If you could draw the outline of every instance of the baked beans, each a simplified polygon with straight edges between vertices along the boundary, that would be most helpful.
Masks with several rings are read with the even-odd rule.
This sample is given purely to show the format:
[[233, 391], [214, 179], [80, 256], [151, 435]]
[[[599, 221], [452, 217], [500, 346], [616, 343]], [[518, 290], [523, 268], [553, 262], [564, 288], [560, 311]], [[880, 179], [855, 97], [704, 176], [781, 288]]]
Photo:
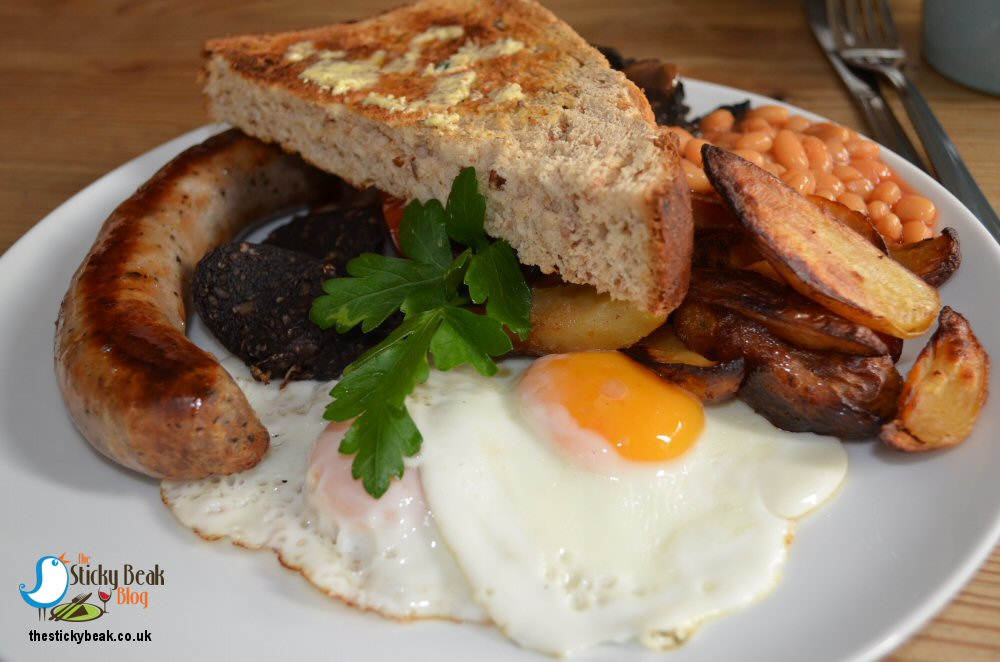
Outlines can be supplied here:
[[875, 200], [883, 201], [889, 205], [893, 205], [899, 201], [902, 196], [902, 191], [900, 185], [893, 181], [889, 180], [887, 181], [882, 181], [873, 189], [872, 196]]
[[686, 179], [692, 191], [703, 193], [710, 192], [712, 188], [702, 168], [701, 147], [705, 142], [729, 150], [780, 178], [792, 188], [804, 194], [813, 194], [837, 201], [854, 210], [867, 214], [887, 242], [894, 245], [922, 240], [932, 235], [937, 221], [937, 209], [931, 200], [912, 191], [890, 167], [880, 160], [880, 146], [848, 128], [831, 122], [814, 122], [802, 116], [793, 115], [784, 106], [767, 105], [750, 109], [739, 122], [729, 109], [717, 109], [702, 119], [699, 136], [677, 127], [670, 127], [680, 141]]
[[701, 153], [701, 149], [703, 145], [707, 144], [707, 141], [699, 138], [693, 138], [688, 141], [684, 148], [684, 157], [698, 167], [703, 167], [703, 162]]
[[884, 215], [879, 217], [874, 220], [876, 228], [886, 239], [892, 242], [900, 242], [902, 235], [902, 225], [900, 219], [896, 214], [889, 212]]
[[767, 131], [757, 130], [745, 133], [736, 141], [735, 148], [745, 150], [751, 150], [759, 152], [763, 155], [769, 152], [774, 145], [774, 139]]
[[874, 221], [892, 212], [888, 204], [881, 200], [873, 199], [867, 204], [869, 217]]
[[701, 130], [706, 133], [727, 133], [731, 131], [734, 125], [735, 119], [731, 111], [724, 109], [719, 109], [704, 117], [701, 122]]

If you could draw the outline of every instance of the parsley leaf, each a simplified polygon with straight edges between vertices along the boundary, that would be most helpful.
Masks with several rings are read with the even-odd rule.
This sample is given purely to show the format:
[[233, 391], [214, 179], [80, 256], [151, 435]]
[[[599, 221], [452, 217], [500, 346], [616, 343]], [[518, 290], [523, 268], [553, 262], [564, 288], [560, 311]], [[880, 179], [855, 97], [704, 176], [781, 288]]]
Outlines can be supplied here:
[[375, 404], [352, 424], [339, 449], [343, 454], [357, 454], [351, 468], [353, 479], [361, 479], [364, 489], [375, 498], [381, 497], [388, 490], [392, 477], [401, 478], [404, 472], [403, 456], [412, 456], [420, 449], [421, 435], [404, 407], [394, 407], [384, 402]]
[[505, 325], [519, 335], [520, 339], [526, 339], [530, 330], [530, 315], [531, 293], [521, 273], [515, 252], [506, 241], [498, 240], [472, 257], [464, 282], [468, 286], [472, 301], [478, 304], [485, 301], [487, 314]]
[[436, 266], [444, 272], [452, 261], [452, 251], [446, 227], [447, 212], [438, 200], [432, 199], [422, 206], [419, 201], [413, 201], [405, 209], [399, 232], [400, 248], [411, 260]]
[[[429, 364], [426, 356], [433, 336], [440, 322], [441, 310], [431, 310], [407, 319], [384, 340], [366, 352], [346, 368], [341, 379], [330, 393], [335, 399], [326, 408], [325, 417], [330, 420], [345, 421], [364, 413], [372, 403], [385, 401], [399, 405], [409, 395], [416, 383], [425, 381], [429, 372]], [[396, 379], [396, 375], [408, 375], [411, 379]]]
[[[314, 301], [309, 317], [319, 326], [345, 332], [360, 324], [365, 333], [379, 326], [398, 309], [405, 315], [401, 325], [350, 365], [330, 393], [333, 399], [323, 415], [329, 420], [353, 421], [339, 448], [342, 453], [353, 455], [352, 474], [372, 496], [379, 498], [404, 471], [404, 458], [418, 453], [423, 438], [405, 408], [405, 398], [430, 375], [429, 353], [438, 369], [446, 370], [468, 363], [486, 377], [498, 372], [494, 358], [512, 350], [512, 343], [504, 327], [524, 338], [530, 330], [530, 291], [522, 276], [514, 250], [504, 240], [491, 242], [484, 231], [485, 197], [479, 193], [475, 170], [466, 167], [455, 180], [445, 207], [439, 200], [413, 201], [406, 207], [399, 231], [400, 248], [407, 258], [396, 258], [364, 253], [347, 264], [348, 277], [324, 281], [324, 295]], [[485, 316], [463, 308], [470, 303], [485, 304]], [[452, 242], [467, 247], [455, 256]]]
[[470, 251], [464, 251], [452, 261], [447, 270], [437, 279], [432, 282], [413, 289], [400, 306], [400, 310], [405, 314], [414, 313], [439, 307], [445, 305], [463, 305], [469, 301], [458, 294], [458, 287], [461, 283], [467, 267], [467, 262], [471, 255]]
[[355, 419], [340, 446], [340, 453], [357, 454], [351, 468], [353, 477], [361, 480], [366, 491], [377, 499], [389, 488], [392, 476], [401, 477], [404, 470], [402, 457], [413, 455], [420, 449], [421, 437], [403, 403], [416, 384], [426, 380], [429, 370], [427, 355], [431, 340], [440, 324], [441, 312], [433, 309], [407, 319], [388, 337], [350, 365], [330, 394], [335, 398], [326, 409], [325, 418], [338, 421]]
[[497, 367], [491, 357], [504, 354], [512, 350], [512, 342], [504, 331], [501, 322], [487, 316], [478, 315], [463, 308], [451, 307], [444, 309], [442, 321], [431, 341], [430, 350], [433, 354], [437, 368], [444, 371], [465, 363], [472, 364], [483, 376], [493, 376], [497, 371]]
[[423, 264], [403, 259], [367, 253], [348, 262], [347, 271], [353, 277], [328, 280], [322, 284], [326, 295], [315, 299], [310, 311], [310, 319], [323, 329], [335, 326], [340, 334], [348, 331], [360, 323], [366, 333], [377, 327], [390, 315], [414, 292], [440, 283], [441, 271], [434, 265]]
[[474, 168], [464, 168], [454, 181], [447, 203], [447, 232], [453, 240], [463, 245], [481, 249], [489, 242], [483, 229], [485, 216], [485, 197], [478, 192], [477, 180]]

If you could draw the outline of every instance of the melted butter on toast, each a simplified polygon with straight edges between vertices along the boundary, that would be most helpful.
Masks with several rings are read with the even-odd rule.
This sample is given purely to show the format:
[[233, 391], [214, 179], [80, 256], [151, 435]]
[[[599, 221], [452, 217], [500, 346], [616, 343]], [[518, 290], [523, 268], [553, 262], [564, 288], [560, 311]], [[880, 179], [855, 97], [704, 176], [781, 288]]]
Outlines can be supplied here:
[[461, 117], [455, 110], [461, 105], [466, 113], [486, 104], [493, 111], [499, 106], [516, 103], [525, 97], [521, 84], [492, 75], [482, 75], [505, 59], [509, 66], [518, 54], [531, 55], [523, 41], [504, 36], [486, 44], [468, 38], [462, 25], [432, 26], [416, 35], [403, 47], [380, 48], [365, 55], [358, 51], [350, 53], [342, 49], [328, 49], [309, 41], [292, 43], [285, 51], [285, 62], [305, 65], [297, 76], [328, 94], [343, 97], [342, 102], [360, 109], [372, 109], [412, 116], [427, 125], [443, 128], [454, 126]]

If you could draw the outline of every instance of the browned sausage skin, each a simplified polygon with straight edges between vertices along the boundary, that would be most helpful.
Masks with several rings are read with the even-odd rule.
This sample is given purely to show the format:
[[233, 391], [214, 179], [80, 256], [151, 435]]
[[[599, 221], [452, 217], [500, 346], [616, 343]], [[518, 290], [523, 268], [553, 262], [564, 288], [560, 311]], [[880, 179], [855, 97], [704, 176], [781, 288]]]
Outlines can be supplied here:
[[188, 479], [237, 472], [255, 465], [268, 447], [269, 436], [234, 381], [212, 355], [186, 339], [186, 290], [197, 262], [209, 250], [230, 239], [249, 224], [279, 210], [316, 201], [334, 189], [331, 179], [293, 156], [230, 129], [178, 155], [116, 209], [104, 223], [91, 250], [75, 274], [61, 306], [55, 337], [55, 367], [60, 389], [75, 425], [94, 447], [118, 463], [157, 478]]

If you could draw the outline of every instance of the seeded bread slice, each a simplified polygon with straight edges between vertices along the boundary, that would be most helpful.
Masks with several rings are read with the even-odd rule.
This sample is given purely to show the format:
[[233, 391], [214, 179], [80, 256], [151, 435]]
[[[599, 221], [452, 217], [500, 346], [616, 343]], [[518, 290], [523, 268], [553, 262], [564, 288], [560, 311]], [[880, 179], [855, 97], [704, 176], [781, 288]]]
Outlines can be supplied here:
[[359, 187], [372, 186], [402, 199], [445, 199], [460, 168], [474, 165], [487, 200], [486, 232], [511, 243], [522, 262], [560, 273], [566, 281], [590, 285], [653, 312], [665, 313], [677, 306], [687, 290], [692, 234], [688, 193], [674, 137], [657, 126], [645, 96], [567, 25], [531, 0], [421, 0], [366, 20], [289, 33], [216, 39], [205, 44], [204, 90], [211, 116], [266, 141], [275, 142]]

